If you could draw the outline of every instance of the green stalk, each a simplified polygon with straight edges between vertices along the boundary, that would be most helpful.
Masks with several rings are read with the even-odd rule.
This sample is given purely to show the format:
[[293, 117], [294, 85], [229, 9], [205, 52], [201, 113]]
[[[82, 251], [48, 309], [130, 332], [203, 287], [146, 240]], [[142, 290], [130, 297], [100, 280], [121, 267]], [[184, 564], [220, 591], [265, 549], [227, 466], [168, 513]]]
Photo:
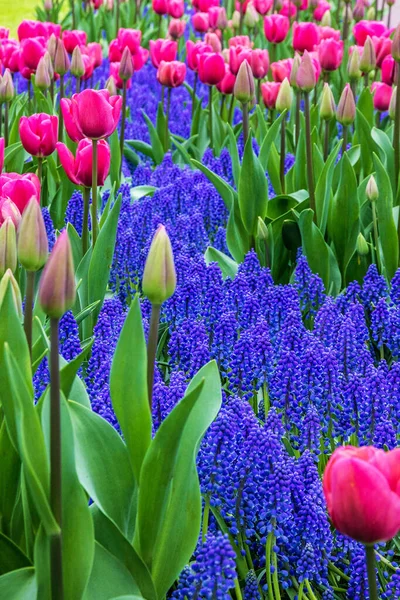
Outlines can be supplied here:
[[348, 12], [348, 2], [349, 1], [345, 0], [345, 10], [343, 26], [343, 35], [342, 35], [344, 43], [346, 43], [348, 35], [348, 27], [349, 23]]
[[231, 100], [229, 107], [228, 118], [228, 123], [232, 123], [233, 114], [234, 110], [235, 98], [232, 93]]
[[58, 137], [58, 141], [62, 142], [63, 134], [63, 117], [61, 107], [61, 100], [63, 99], [64, 95], [64, 75], [60, 75], [60, 86], [59, 107], [59, 120]]
[[272, 531], [267, 535], [266, 550], [266, 575], [268, 590], [268, 600], [274, 600], [273, 588], [272, 587], [271, 564], [271, 556], [272, 544], [274, 535]]
[[285, 145], [286, 127], [286, 123], [284, 118], [281, 124], [281, 136], [280, 159], [280, 178], [282, 193], [285, 194], [285, 175], [284, 171], [285, 165]]
[[364, 86], [367, 87], [369, 86], [369, 73], [365, 73], [364, 76]]
[[249, 114], [248, 103], [243, 103], [242, 105], [243, 125], [243, 131], [244, 143], [246, 144], [247, 141], [249, 136]]
[[240, 2], [240, 11], [239, 30], [239, 35], [242, 35], [243, 33], [243, 29], [244, 17], [243, 4], [241, 0]]
[[234, 581], [235, 588], [236, 600], [242, 600], [243, 598], [238, 578], [236, 577]]
[[162, 24], [162, 15], [159, 15], [158, 33], [158, 38], [162, 37], [161, 36]]
[[192, 99], [192, 121], [195, 112], [196, 98], [196, 92], [198, 77], [198, 73], [196, 72], [195, 71], [193, 88]]
[[[376, 260], [379, 273], [382, 273], [382, 268], [379, 249], [379, 245], [378, 224], [376, 208], [376, 201], [371, 201], [372, 209], [373, 223], [374, 239], [374, 243], [376, 250]], [[398, 234], [400, 231], [400, 220], [399, 218], [398, 227]]]
[[80, 77], [76, 77], [76, 93], [80, 93], [81, 83], [81, 79]]
[[257, 82], [257, 103], [260, 104], [261, 102], [261, 79], [258, 79]]
[[27, 340], [29, 351], [30, 356], [32, 359], [32, 329], [33, 307], [34, 295], [35, 273], [34, 271], [26, 271], [26, 293], [24, 315], [24, 329]]
[[325, 120], [324, 140], [324, 160], [326, 161], [328, 157], [329, 153], [330, 130], [330, 124], [329, 120]]
[[9, 146], [8, 145], [9, 139], [9, 102], [6, 102], [5, 105], [4, 127], [4, 131], [5, 147]]
[[2, 137], [2, 108], [3, 106], [1, 102], [0, 103], [0, 137]]
[[[150, 408], [152, 412], [152, 401], [153, 391], [154, 375], [156, 355], [158, 340], [158, 335], [161, 305], [154, 305], [153, 303], [152, 307], [149, 332], [147, 350], [147, 378], [148, 396]], [[161, 414], [159, 418], [161, 423]]]
[[209, 87], [209, 128], [210, 142], [210, 146], [213, 150], [213, 134], [212, 130], [213, 126], [212, 114], [213, 92], [213, 87], [211, 84]]
[[300, 133], [300, 108], [301, 96], [301, 92], [300, 90], [296, 90], [296, 98], [295, 119], [295, 140], [296, 150], [298, 145]]
[[313, 162], [312, 149], [311, 130], [310, 111], [309, 92], [304, 92], [305, 110], [306, 136], [306, 150], [307, 172], [308, 185], [309, 193], [310, 207], [314, 212], [314, 222], [316, 222], [316, 209], [315, 198], [314, 185]]
[[397, 80], [396, 101], [395, 112], [394, 129], [393, 138], [394, 160], [395, 185], [396, 192], [398, 189], [398, 180], [400, 165], [400, 67], [399, 69], [399, 74]]
[[97, 240], [98, 232], [97, 205], [97, 144], [97, 140], [92, 140], [92, 244], [93, 249]]
[[224, 115], [224, 111], [226, 100], [226, 95], [222, 94], [222, 96], [220, 106], [220, 116], [222, 119]]
[[88, 249], [88, 228], [89, 206], [90, 192], [90, 188], [86, 187], [83, 187], [83, 195], [84, 209], [83, 214], [82, 237], [82, 256], [85, 255]]
[[125, 129], [126, 115], [126, 111], [127, 89], [127, 81], [123, 80], [122, 106], [121, 130], [120, 131], [120, 174], [122, 173], [123, 156], [124, 148]]
[[348, 132], [348, 127], [345, 125], [343, 125], [343, 134], [342, 149], [342, 153], [345, 153], [347, 150]]
[[42, 184], [43, 163], [43, 157], [39, 157], [41, 156], [37, 157], [38, 176], [38, 178], [41, 184]]
[[373, 545], [365, 545], [366, 555], [366, 562], [368, 578], [369, 590], [369, 600], [378, 600], [378, 593], [376, 579], [375, 563], [376, 565], [375, 557], [375, 553]]
[[52, 319], [50, 321], [50, 340], [51, 344], [50, 355], [50, 502], [52, 511], [56, 521], [60, 528], [59, 533], [53, 535], [51, 539], [50, 551], [51, 573], [51, 594], [52, 600], [63, 600], [64, 594], [62, 560], [62, 495], [61, 422], [60, 391], [59, 358], [59, 319]]
[[210, 497], [208, 493], [205, 498], [204, 510], [203, 512], [202, 533], [202, 544], [206, 543], [205, 542], [208, 531], [209, 518], [210, 510]]
[[165, 137], [167, 148], [168, 146], [169, 126], [170, 114], [171, 100], [171, 96], [172, 88], [168, 88], [167, 96], [167, 100], [166, 121], [166, 126]]
[[387, 18], [387, 28], [390, 29], [391, 17], [392, 6], [390, 4], [389, 6]]

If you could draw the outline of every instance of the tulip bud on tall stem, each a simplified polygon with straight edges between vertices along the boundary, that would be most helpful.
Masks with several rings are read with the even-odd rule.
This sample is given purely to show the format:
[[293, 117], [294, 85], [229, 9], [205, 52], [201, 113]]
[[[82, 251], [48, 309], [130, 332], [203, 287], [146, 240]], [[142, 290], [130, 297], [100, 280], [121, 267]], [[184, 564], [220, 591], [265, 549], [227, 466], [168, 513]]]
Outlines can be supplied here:
[[368, 579], [369, 591], [369, 600], [378, 600], [378, 594], [376, 578], [376, 568], [375, 551], [373, 545], [365, 545], [366, 555], [366, 562]]
[[312, 145], [311, 132], [310, 109], [309, 92], [304, 92], [305, 115], [306, 133], [306, 150], [307, 172], [307, 176], [309, 193], [310, 207], [314, 212], [314, 222], [316, 219], [316, 207], [315, 203], [314, 180], [313, 168]]
[[97, 207], [97, 144], [97, 140], [93, 139], [92, 142], [92, 212], [91, 210], [92, 218], [92, 247], [94, 248], [97, 239], [98, 233]]

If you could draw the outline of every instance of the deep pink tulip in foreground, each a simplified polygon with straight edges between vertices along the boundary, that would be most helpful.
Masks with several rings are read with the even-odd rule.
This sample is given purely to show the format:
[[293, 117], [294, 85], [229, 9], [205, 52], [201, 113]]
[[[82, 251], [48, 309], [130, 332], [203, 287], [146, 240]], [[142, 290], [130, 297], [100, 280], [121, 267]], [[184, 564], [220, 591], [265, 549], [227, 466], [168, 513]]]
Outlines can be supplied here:
[[[75, 157], [65, 144], [61, 143], [57, 143], [57, 149], [61, 164], [68, 177], [73, 183], [87, 187], [92, 187], [92, 158], [93, 146], [90, 140], [85, 138], [78, 143]], [[109, 172], [111, 155], [108, 143], [104, 140], [99, 140], [97, 147], [98, 154], [97, 157], [97, 185], [103, 186]]]
[[34, 156], [41, 157], [50, 155], [54, 152], [58, 137], [58, 117], [44, 113], [38, 113], [28, 117], [21, 117], [19, 125], [19, 133], [22, 144], [27, 152]]

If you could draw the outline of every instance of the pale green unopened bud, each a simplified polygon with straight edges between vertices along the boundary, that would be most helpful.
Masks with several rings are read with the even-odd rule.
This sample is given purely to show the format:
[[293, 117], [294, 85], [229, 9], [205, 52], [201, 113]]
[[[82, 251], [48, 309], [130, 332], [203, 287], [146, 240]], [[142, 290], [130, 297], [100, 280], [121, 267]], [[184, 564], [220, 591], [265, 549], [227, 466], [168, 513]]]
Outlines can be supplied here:
[[66, 312], [72, 308], [75, 302], [76, 290], [74, 271], [73, 259], [71, 247], [67, 232], [65, 229], [57, 239], [43, 272], [40, 282], [39, 289], [39, 301], [41, 306], [44, 311], [50, 318], [57, 319], [61, 318]]
[[235, 10], [233, 13], [231, 23], [232, 21], [232, 26], [234, 29], [238, 29], [240, 24], [240, 12]]
[[77, 78], [81, 78], [85, 72], [85, 67], [83, 61], [82, 54], [79, 46], [76, 46], [72, 52], [71, 67], [70, 69], [72, 74]]
[[379, 196], [379, 193], [375, 179], [372, 175], [371, 176], [366, 187], [366, 195], [368, 199], [372, 202], [377, 200]]
[[257, 226], [257, 238], [263, 241], [268, 241], [269, 236], [267, 227], [264, 220], [260, 217], [258, 217]]
[[18, 258], [22, 266], [28, 271], [37, 271], [45, 265], [48, 257], [48, 240], [44, 221], [40, 205], [33, 196], [23, 212], [18, 232]]
[[332, 119], [335, 115], [335, 111], [336, 109], [333, 94], [330, 87], [328, 83], [325, 83], [323, 89], [321, 100], [320, 109], [320, 117], [324, 120], [328, 120]]
[[54, 33], [52, 33], [47, 43], [47, 50], [51, 58], [53, 65], [54, 65], [57, 47], [57, 42], [58, 38], [56, 37]]
[[353, 47], [353, 51], [350, 55], [347, 66], [348, 75], [350, 80], [358, 81], [362, 75], [360, 68], [360, 56], [358, 52], [357, 47]]
[[10, 102], [13, 98], [15, 94], [15, 91], [12, 77], [9, 69], [6, 69], [3, 76], [0, 76], [0, 104], [4, 102]]
[[70, 61], [66, 50], [64, 44], [61, 39], [57, 39], [57, 43], [54, 64], [54, 70], [58, 75], [63, 76], [67, 73], [70, 67]]
[[356, 246], [357, 252], [360, 256], [364, 256], [368, 255], [369, 251], [368, 243], [362, 233], [360, 232], [357, 239], [357, 243]]
[[363, 73], [368, 73], [375, 69], [376, 65], [376, 54], [374, 45], [370, 36], [368, 36], [366, 40], [364, 45], [362, 54], [360, 58], [360, 62], [359, 67]]
[[247, 104], [253, 100], [255, 92], [254, 77], [250, 66], [247, 60], [244, 60], [241, 64], [238, 72], [234, 87], [233, 94], [236, 99], [243, 104]]
[[114, 79], [113, 75], [110, 75], [106, 82], [105, 87], [109, 92], [111, 96], [113, 96], [117, 94], [117, 90], [115, 78]]
[[366, 19], [371, 21], [375, 20], [375, 15], [376, 15], [374, 6], [370, 6], [367, 11], [366, 15]]
[[176, 286], [176, 275], [172, 247], [168, 235], [164, 226], [160, 224], [153, 238], [146, 262], [143, 275], [142, 286], [143, 293], [153, 305], [159, 306], [174, 294]]
[[391, 48], [391, 52], [392, 56], [396, 62], [400, 62], [400, 24], [399, 24], [396, 29], [394, 35]]
[[17, 264], [17, 254], [16, 231], [14, 224], [11, 218], [7, 217], [0, 228], [0, 277], [2, 277], [8, 268], [13, 272], [15, 271]]
[[51, 82], [49, 74], [46, 60], [44, 56], [40, 58], [36, 72], [35, 77], [35, 86], [41, 90], [45, 90], [49, 88]]
[[124, 82], [132, 78], [133, 72], [133, 62], [131, 53], [128, 47], [125, 47], [123, 51], [120, 63], [119, 70], [119, 76]]
[[276, 109], [280, 112], [285, 110], [290, 110], [292, 104], [292, 100], [293, 94], [290, 84], [286, 77], [281, 84], [279, 90], [278, 95], [276, 101]]
[[244, 18], [244, 23], [248, 28], [252, 29], [255, 27], [259, 20], [259, 15], [254, 6], [254, 5], [249, 3], [247, 7], [246, 12]]
[[389, 117], [393, 120], [395, 119], [396, 103], [397, 91], [397, 87], [396, 85], [393, 89], [389, 106]]
[[301, 58], [299, 54], [296, 52], [293, 60], [290, 77], [290, 83], [292, 87], [292, 88], [297, 89], [297, 73], [301, 62]]
[[346, 84], [341, 95], [337, 109], [336, 114], [337, 121], [343, 125], [347, 126], [353, 123], [355, 119], [356, 111], [356, 107], [354, 99], [354, 96], [349, 84]]
[[51, 11], [53, 7], [52, 0], [44, 0], [44, 7], [45, 11], [49, 12]]
[[325, 12], [321, 20], [321, 26], [325, 26], [330, 27], [332, 22], [330, 10], [329, 10]]
[[0, 307], [2, 303], [7, 292], [9, 285], [11, 289], [12, 298], [18, 315], [21, 320], [22, 318], [22, 300], [20, 290], [17, 282], [11, 270], [12, 269], [8, 269], [0, 280]]
[[50, 79], [51, 81], [54, 77], [54, 68], [52, 59], [49, 52], [47, 51], [46, 51], [43, 57], [46, 63], [47, 68]]

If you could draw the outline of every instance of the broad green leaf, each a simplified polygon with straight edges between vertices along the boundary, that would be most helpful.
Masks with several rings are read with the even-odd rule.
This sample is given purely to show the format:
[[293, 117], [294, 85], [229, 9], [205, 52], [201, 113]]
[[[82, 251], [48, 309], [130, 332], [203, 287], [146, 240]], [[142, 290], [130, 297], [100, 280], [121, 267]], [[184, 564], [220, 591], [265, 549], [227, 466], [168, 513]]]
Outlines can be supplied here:
[[389, 177], [389, 179], [392, 185], [393, 198], [396, 194], [397, 181], [395, 177], [394, 170], [394, 151], [392, 143], [387, 134], [383, 130], [373, 127], [371, 133], [372, 137], [380, 150], [380, 160], [384, 165]]
[[268, 162], [269, 157], [272, 145], [274, 143], [280, 129], [281, 122], [286, 117], [287, 110], [284, 110], [269, 128], [267, 133], [261, 146], [259, 154], [259, 160], [264, 172], [267, 170]]
[[149, 132], [151, 143], [152, 150], [154, 161], [157, 165], [161, 164], [164, 158], [165, 152], [164, 148], [156, 129], [150, 119], [142, 109], [142, 113], [147, 125]]
[[341, 179], [335, 196], [333, 201], [332, 208], [329, 220], [329, 233], [333, 243], [337, 260], [341, 273], [343, 282], [345, 280], [346, 269], [350, 260], [356, 249], [357, 239], [360, 229], [359, 216], [360, 210], [357, 189], [357, 182], [355, 174], [346, 153], [344, 153], [341, 163], [342, 167]]
[[0, 577], [0, 598], [12, 600], [32, 600], [36, 599], [37, 593], [37, 587], [35, 577], [35, 571], [33, 567], [27, 567], [6, 573]]
[[371, 132], [371, 128], [367, 120], [361, 111], [357, 107], [356, 116], [356, 132], [359, 140], [361, 151], [361, 159], [364, 176], [372, 172], [372, 154], [374, 153], [378, 154], [379, 149], [372, 137]]
[[151, 441], [152, 423], [147, 386], [147, 351], [143, 328], [139, 299], [137, 295], [132, 303], [120, 334], [113, 358], [110, 376], [110, 392], [113, 408], [121, 428], [128, 450], [136, 481], [139, 482], [140, 472], [142, 463]]
[[342, 145], [342, 142], [338, 142], [336, 146], [329, 155], [329, 156], [317, 180], [317, 183], [315, 191], [316, 213], [317, 221], [319, 227], [323, 235], [325, 234], [329, 213], [330, 204], [332, 192], [332, 182], [335, 166], [336, 159]]
[[209, 246], [206, 251], [204, 257], [205, 255], [206, 264], [208, 265], [213, 262], [218, 263], [224, 278], [234, 279], [237, 273], [238, 269], [238, 264], [234, 260], [217, 249], [211, 246]]
[[18, 546], [8, 537], [4, 533], [0, 532], [0, 575], [13, 571], [27, 567], [32, 566], [30, 560]]
[[227, 246], [229, 251], [235, 260], [238, 263], [243, 261], [244, 257], [251, 248], [251, 238], [246, 231], [243, 224], [240, 212], [237, 194], [233, 194], [232, 207], [229, 216], [226, 231], [226, 236]]
[[222, 198], [225, 204], [226, 208], [230, 211], [232, 206], [233, 198], [235, 191], [230, 185], [219, 176], [214, 173], [200, 162], [193, 159], [192, 164], [205, 174], [209, 180], [214, 186]]
[[131, 200], [134, 202], [145, 196], [153, 196], [157, 188], [153, 186], [149, 185], [142, 185], [131, 188], [130, 193]]
[[92, 339], [83, 349], [76, 357], [69, 362], [65, 361], [61, 361], [65, 363], [60, 370], [60, 388], [66, 398], [70, 398], [70, 393], [80, 367], [91, 349], [94, 339]]
[[257, 232], [257, 222], [259, 217], [264, 220], [267, 214], [268, 194], [268, 185], [264, 170], [260, 162], [254, 153], [252, 146], [252, 140], [250, 136], [246, 143], [240, 175], [238, 193], [238, 200], [240, 213], [243, 224], [246, 231], [250, 236], [255, 236]]
[[75, 402], [68, 401], [74, 434], [76, 465], [78, 476], [83, 487], [99, 508], [125, 535], [129, 521], [129, 510], [131, 506], [134, 489], [134, 477], [127, 449], [122, 439], [113, 427], [106, 421], [95, 413]]
[[229, 153], [231, 158], [232, 166], [232, 171], [236, 188], [238, 188], [240, 175], [240, 171], [241, 167], [239, 157], [237, 144], [237, 140], [230, 124], [228, 122], [225, 130], [227, 130], [228, 142]]
[[119, 188], [120, 180], [120, 172], [121, 155], [119, 135], [118, 128], [113, 133], [109, 138], [110, 151], [111, 155], [110, 171], [109, 175], [110, 175], [111, 184], [114, 185], [115, 183], [117, 189]]
[[131, 594], [140, 596], [140, 591], [129, 571], [117, 558], [96, 541], [95, 544], [95, 557], [92, 571], [88, 586], [85, 595], [85, 600], [109, 600], [117, 595], [127, 595]]
[[0, 430], [0, 510], [2, 531], [9, 536], [11, 532], [11, 521], [19, 491], [21, 467], [21, 460], [10, 439], [5, 420], [3, 420]]
[[[156, 130], [161, 143], [164, 150], [166, 153], [169, 149], [171, 144], [169, 131], [166, 116], [164, 112], [163, 105], [161, 101], [158, 104], [156, 122]], [[172, 93], [169, 89], [167, 93]]]
[[378, 156], [374, 153], [373, 158], [376, 174], [376, 178], [379, 194], [376, 204], [377, 212], [379, 236], [379, 241], [382, 251], [384, 263], [388, 280], [392, 279], [398, 267], [399, 255], [399, 245], [397, 232], [393, 214], [393, 202], [392, 189], [388, 174]]
[[363, 87], [361, 92], [357, 101], [357, 107], [361, 112], [363, 114], [371, 129], [374, 125], [374, 112], [373, 97], [369, 87]]

